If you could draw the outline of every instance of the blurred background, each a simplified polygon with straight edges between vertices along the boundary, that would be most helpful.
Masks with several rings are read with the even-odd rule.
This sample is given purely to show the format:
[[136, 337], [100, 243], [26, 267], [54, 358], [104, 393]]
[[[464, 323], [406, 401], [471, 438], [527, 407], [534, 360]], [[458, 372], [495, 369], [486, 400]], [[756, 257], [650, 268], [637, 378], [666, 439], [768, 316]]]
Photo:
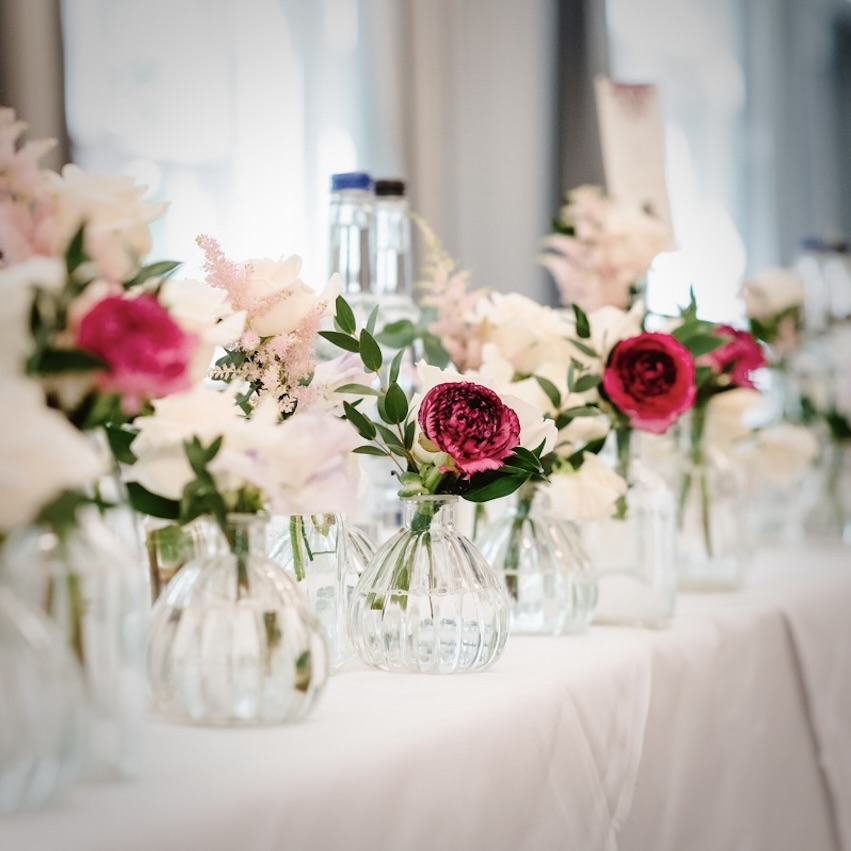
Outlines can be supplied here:
[[0, 0], [0, 103], [14, 107], [34, 137], [53, 136], [61, 142], [50, 165], [73, 161], [92, 171], [129, 173], [148, 186], [152, 199], [170, 201], [168, 213], [155, 224], [155, 256], [182, 260], [192, 275], [201, 263], [194, 236], [209, 232], [233, 258], [301, 253], [306, 281], [319, 289], [327, 277], [327, 208], [331, 173], [361, 169], [377, 177], [405, 177], [412, 207], [428, 221], [460, 264], [472, 270], [474, 285], [520, 291], [554, 304], [556, 289], [534, 258], [567, 189], [586, 183], [604, 183], [593, 94], [594, 75], [658, 85], [664, 114], [667, 178], [678, 253], [650, 282], [658, 310], [682, 300], [691, 284], [707, 317], [731, 319], [742, 312], [737, 294], [743, 274], [795, 262], [804, 239], [814, 237], [839, 243], [851, 237], [851, 4], [846, 0], [69, 0]]

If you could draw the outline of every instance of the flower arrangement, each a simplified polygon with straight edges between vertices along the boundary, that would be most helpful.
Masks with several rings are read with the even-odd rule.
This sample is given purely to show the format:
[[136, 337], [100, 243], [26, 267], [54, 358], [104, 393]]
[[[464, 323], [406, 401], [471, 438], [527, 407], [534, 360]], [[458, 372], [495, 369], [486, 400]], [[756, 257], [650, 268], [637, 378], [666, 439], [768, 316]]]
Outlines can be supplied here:
[[779, 365], [783, 364], [789, 356], [797, 350], [800, 344], [800, 335], [803, 319], [804, 291], [803, 281], [794, 270], [782, 268], [769, 268], [748, 278], [743, 282], [742, 293], [752, 336], [768, 345]]
[[606, 305], [627, 309], [641, 292], [641, 280], [650, 267], [655, 256], [670, 247], [666, 228], [658, 219], [636, 206], [630, 205], [609, 196], [598, 186], [584, 185], [569, 192], [559, 215], [553, 222], [554, 233], [544, 238], [541, 263], [554, 277], [563, 305], [577, 305], [586, 313]]

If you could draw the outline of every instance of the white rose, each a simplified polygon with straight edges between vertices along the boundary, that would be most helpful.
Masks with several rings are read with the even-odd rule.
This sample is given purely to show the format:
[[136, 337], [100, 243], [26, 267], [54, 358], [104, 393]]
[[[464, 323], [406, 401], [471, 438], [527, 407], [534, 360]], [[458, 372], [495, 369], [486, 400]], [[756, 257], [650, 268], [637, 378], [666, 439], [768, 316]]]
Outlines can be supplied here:
[[266, 304], [251, 312], [248, 326], [261, 337], [267, 337], [290, 333], [298, 328], [307, 315], [319, 309], [321, 316], [333, 313], [335, 298], [341, 293], [341, 278], [336, 274], [332, 276], [322, 293], [318, 294], [299, 278], [302, 262], [299, 256], [294, 255], [278, 261], [265, 258], [246, 260], [248, 296], [252, 299]]
[[759, 430], [756, 435], [745, 456], [753, 471], [772, 485], [782, 489], [788, 489], [798, 482], [817, 457], [819, 448], [816, 438], [808, 428], [787, 423], [782, 423]]
[[576, 521], [587, 521], [601, 519], [612, 515], [616, 500], [626, 492], [627, 486], [626, 481], [594, 453], [584, 453], [582, 465], [576, 470], [565, 470], [556, 472], [551, 476], [549, 486], [550, 504], [555, 515]]
[[754, 418], [765, 404], [764, 396], [758, 390], [742, 387], [738, 387], [713, 395], [707, 403], [706, 418], [704, 428], [704, 437], [707, 443], [723, 448], [728, 447], [748, 436], [754, 427]]
[[125, 281], [133, 277], [152, 248], [149, 223], [163, 213], [168, 205], [161, 203], [150, 203], [142, 200], [146, 187], [138, 185], [129, 176], [89, 174], [76, 165], [70, 164], [64, 167], [61, 175], [52, 175], [52, 192], [56, 209], [46, 226], [49, 231], [49, 240], [57, 253], [63, 252], [82, 224], [86, 225], [84, 247], [97, 266], [101, 276], [111, 281]]
[[33, 348], [33, 339], [29, 328], [30, 312], [35, 288], [39, 287], [51, 293], [59, 293], [66, 280], [65, 264], [56, 258], [34, 257], [20, 263], [0, 269], [0, 369], [9, 372], [21, 372]]
[[804, 299], [804, 288], [802, 278], [793, 270], [781, 268], [769, 268], [745, 280], [742, 290], [748, 316], [755, 319], [766, 321], [772, 319], [785, 310], [803, 305]]
[[641, 327], [644, 314], [644, 304], [639, 300], [627, 311], [611, 306], [604, 306], [588, 314], [588, 319], [591, 336], [589, 342], [591, 346], [600, 356], [604, 365], [613, 347], [621, 340], [637, 336], [643, 331]]
[[517, 373], [528, 374], [537, 372], [543, 363], [552, 362], [563, 364], [565, 371], [570, 360], [571, 348], [566, 339], [570, 332], [570, 326], [560, 313], [518, 293], [493, 293], [477, 302], [474, 318], [481, 341], [495, 345]]
[[34, 520], [40, 510], [64, 490], [81, 488], [92, 483], [104, 470], [101, 460], [91, 443], [58, 412], [46, 407], [40, 387], [32, 380], [0, 374], [0, 394], [4, 400], [4, 438], [0, 447], [0, 488], [4, 497], [0, 501], [0, 531], [6, 533]]
[[241, 388], [234, 383], [221, 390], [199, 385], [185, 392], [173, 394], [153, 402], [154, 414], [135, 420], [139, 431], [131, 447], [138, 461], [126, 471], [127, 479], [138, 482], [152, 492], [171, 499], [179, 499], [185, 486], [195, 478], [185, 454], [183, 443], [196, 435], [205, 446], [221, 435], [224, 439], [221, 452], [241, 449], [244, 442], [242, 434], [246, 419], [234, 401]]

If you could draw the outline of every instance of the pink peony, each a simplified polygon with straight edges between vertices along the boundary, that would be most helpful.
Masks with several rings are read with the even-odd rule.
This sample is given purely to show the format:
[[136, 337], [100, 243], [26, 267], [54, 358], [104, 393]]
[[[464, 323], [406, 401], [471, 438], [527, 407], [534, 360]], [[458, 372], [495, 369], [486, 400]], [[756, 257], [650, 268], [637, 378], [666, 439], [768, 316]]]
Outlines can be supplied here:
[[503, 403], [495, 392], [481, 385], [463, 381], [438, 384], [425, 395], [420, 406], [418, 421], [423, 433], [439, 450], [448, 454], [461, 472], [468, 476], [482, 471], [499, 469], [518, 446], [520, 438], [520, 423], [515, 411]]
[[755, 370], [767, 365], [762, 348], [755, 338], [748, 331], [736, 329], [728, 325], [720, 325], [715, 330], [716, 335], [730, 337], [729, 341], [712, 352], [702, 356], [697, 362], [701, 365], [711, 366], [715, 372], [729, 374], [731, 382], [734, 386], [755, 388], [751, 373]]
[[197, 335], [184, 332], [153, 295], [143, 295], [137, 298], [109, 296], [96, 303], [81, 319], [76, 334], [76, 346], [102, 358], [109, 367], [97, 376], [98, 388], [122, 395], [122, 406], [126, 413], [137, 413], [143, 401], [187, 389], [191, 385], [190, 365], [199, 341]]
[[628, 416], [632, 427], [661, 435], [686, 411], [694, 404], [696, 393], [694, 360], [689, 351], [670, 334], [645, 332], [637, 336], [621, 340], [612, 350], [603, 378], [603, 389], [612, 403]]

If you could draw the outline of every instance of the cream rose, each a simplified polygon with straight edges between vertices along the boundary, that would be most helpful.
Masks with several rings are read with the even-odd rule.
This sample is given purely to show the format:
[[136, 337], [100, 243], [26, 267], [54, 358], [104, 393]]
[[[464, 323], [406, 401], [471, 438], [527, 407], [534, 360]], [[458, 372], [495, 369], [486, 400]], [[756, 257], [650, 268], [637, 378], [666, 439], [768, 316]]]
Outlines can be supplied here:
[[804, 289], [801, 277], [794, 270], [782, 268], [769, 268], [745, 280], [742, 288], [742, 292], [748, 317], [764, 321], [769, 321], [788, 309], [802, 306], [804, 301]]
[[554, 514], [576, 521], [587, 521], [601, 519], [611, 516], [617, 499], [626, 492], [627, 485], [624, 479], [594, 453], [584, 453], [582, 465], [576, 470], [561, 470], [551, 475], [549, 488], [550, 504]]

